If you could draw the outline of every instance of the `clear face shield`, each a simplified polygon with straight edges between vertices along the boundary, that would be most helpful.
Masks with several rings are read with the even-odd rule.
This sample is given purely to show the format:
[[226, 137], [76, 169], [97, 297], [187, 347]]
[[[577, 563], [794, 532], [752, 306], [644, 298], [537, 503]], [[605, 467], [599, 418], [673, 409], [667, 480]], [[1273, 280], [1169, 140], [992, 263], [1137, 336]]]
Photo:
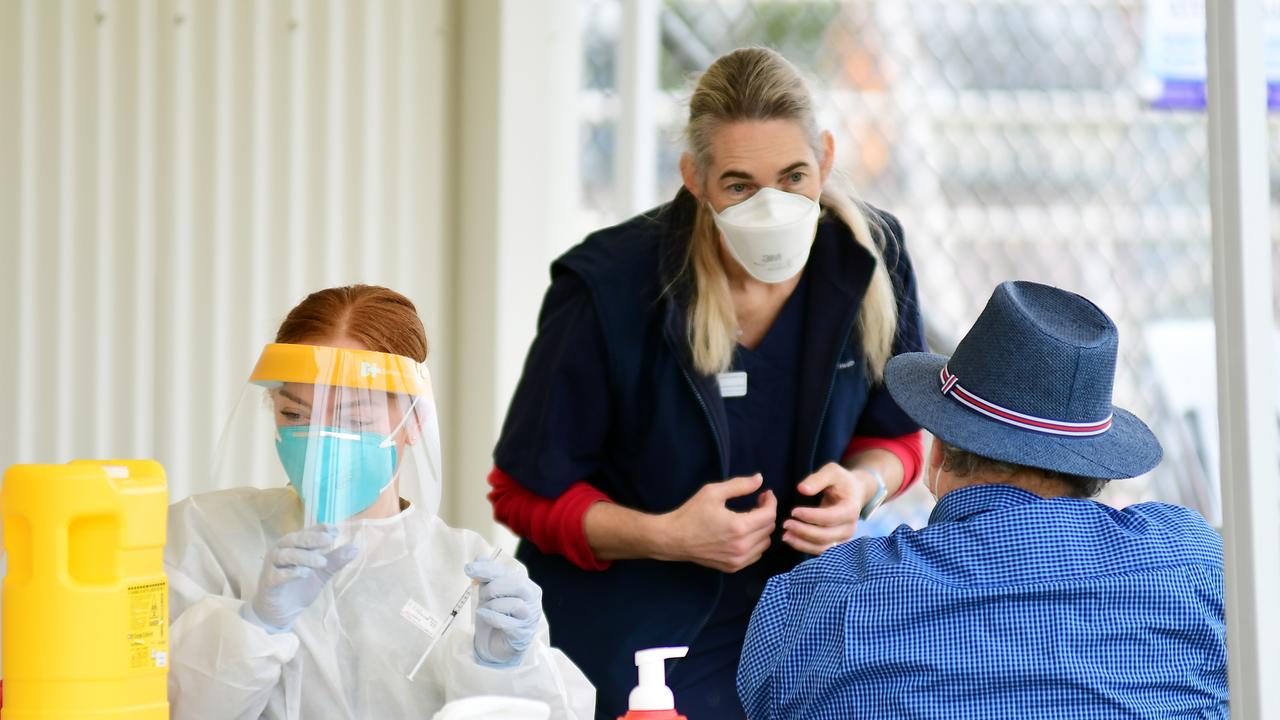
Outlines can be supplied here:
[[214, 460], [214, 480], [218, 489], [241, 487], [276, 488], [291, 487], [302, 502], [305, 525], [390, 517], [402, 511], [401, 499], [420, 507], [418, 512], [437, 513], [441, 489], [440, 446], [436, 411], [427, 367], [407, 357], [379, 352], [307, 345], [272, 344], [265, 347], [239, 403], [228, 424]]

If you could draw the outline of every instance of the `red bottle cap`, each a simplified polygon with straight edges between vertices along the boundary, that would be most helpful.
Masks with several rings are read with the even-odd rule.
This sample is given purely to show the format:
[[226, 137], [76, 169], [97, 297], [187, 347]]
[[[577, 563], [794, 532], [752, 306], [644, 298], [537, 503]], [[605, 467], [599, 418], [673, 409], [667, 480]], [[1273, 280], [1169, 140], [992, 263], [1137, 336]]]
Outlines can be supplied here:
[[636, 710], [632, 710], [618, 720], [687, 720], [686, 716], [680, 715], [676, 710], [652, 710], [646, 711]]

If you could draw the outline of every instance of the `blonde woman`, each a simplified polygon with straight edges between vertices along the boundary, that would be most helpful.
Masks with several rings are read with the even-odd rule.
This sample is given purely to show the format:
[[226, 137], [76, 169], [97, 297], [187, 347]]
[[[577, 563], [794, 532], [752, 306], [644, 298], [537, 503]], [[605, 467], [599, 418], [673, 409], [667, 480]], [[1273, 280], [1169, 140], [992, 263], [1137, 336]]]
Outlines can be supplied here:
[[916, 476], [921, 454], [917, 424], [900, 411], [881, 385], [885, 364], [893, 354], [924, 349], [914, 278], [896, 219], [857, 202], [836, 179], [834, 138], [817, 126], [811, 94], [792, 65], [773, 51], [751, 47], [721, 56], [702, 76], [691, 99], [686, 151], [681, 163], [684, 186], [672, 202], [594, 235], [556, 261], [533, 346], [495, 451], [492, 498], [496, 516], [524, 538], [517, 554], [543, 589], [557, 644], [586, 672], [598, 689], [597, 717], [619, 716], [635, 679], [631, 653], [647, 646], [690, 645], [689, 657], [673, 663], [668, 676], [680, 711], [692, 720], [742, 717], [733, 682], [748, 621], [767, 578], [852, 537], [857, 523]]

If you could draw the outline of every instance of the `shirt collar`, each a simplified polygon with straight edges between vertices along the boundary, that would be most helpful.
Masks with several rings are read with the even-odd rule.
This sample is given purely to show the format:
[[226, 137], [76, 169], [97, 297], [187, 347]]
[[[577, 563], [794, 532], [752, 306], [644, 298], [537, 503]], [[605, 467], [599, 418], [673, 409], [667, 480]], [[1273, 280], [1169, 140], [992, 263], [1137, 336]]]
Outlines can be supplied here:
[[960, 521], [982, 513], [1007, 509], [1029, 504], [1044, 499], [1033, 493], [1010, 485], [998, 484], [979, 484], [950, 491], [938, 501], [931, 513], [929, 520], [930, 525], [941, 522]]

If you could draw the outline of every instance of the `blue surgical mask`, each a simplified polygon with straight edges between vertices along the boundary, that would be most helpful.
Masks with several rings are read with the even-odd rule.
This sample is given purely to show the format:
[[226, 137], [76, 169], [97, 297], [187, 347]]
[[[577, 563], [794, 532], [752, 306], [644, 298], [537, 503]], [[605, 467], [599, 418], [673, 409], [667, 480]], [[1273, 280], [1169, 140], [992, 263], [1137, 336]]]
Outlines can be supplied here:
[[298, 427], [279, 427], [276, 445], [279, 457], [291, 484], [314, 515], [313, 521], [319, 523], [333, 523], [342, 521], [369, 508], [391, 483], [397, 468], [396, 448], [387, 435], [369, 432], [355, 432], [332, 427]]

